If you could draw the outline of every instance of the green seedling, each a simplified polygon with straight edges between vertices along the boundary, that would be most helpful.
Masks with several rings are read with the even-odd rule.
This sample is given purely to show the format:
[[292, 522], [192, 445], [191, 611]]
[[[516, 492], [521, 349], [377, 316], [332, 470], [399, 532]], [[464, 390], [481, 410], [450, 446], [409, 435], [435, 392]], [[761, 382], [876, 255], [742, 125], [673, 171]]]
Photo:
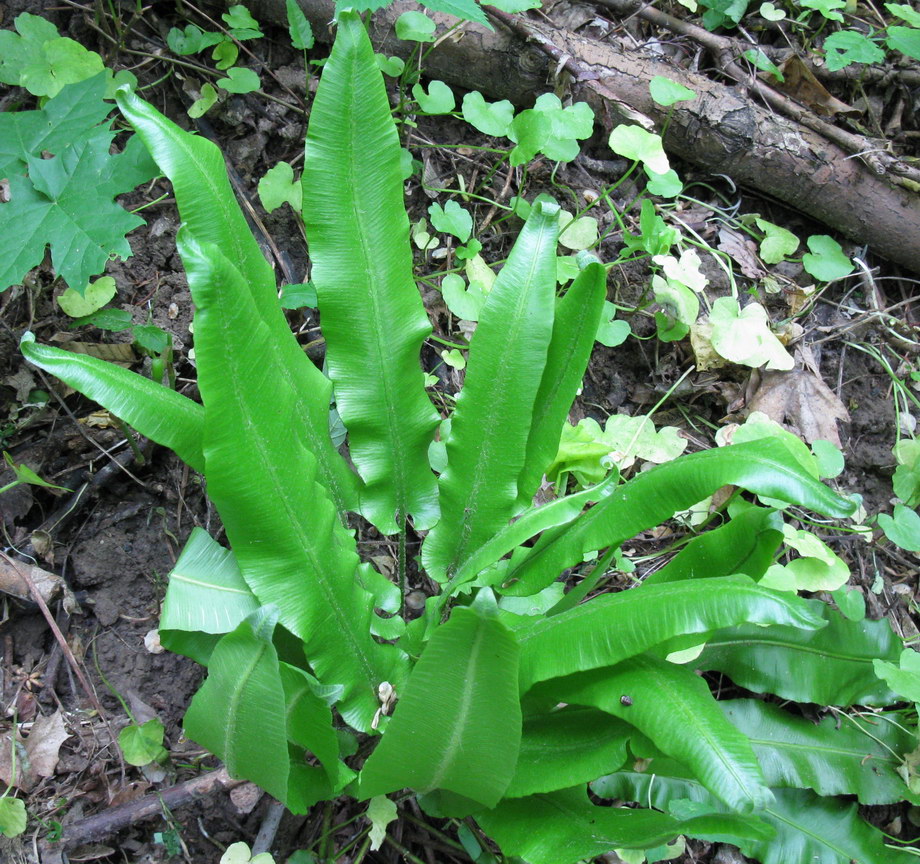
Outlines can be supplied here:
[[[326, 378], [293, 337], [278, 300], [275, 276], [249, 231], [215, 145], [180, 129], [135, 95], [119, 94], [120, 107], [172, 183], [183, 224], [178, 240], [195, 306], [195, 348], [201, 404], [124, 369], [23, 339], [24, 356], [96, 400], [204, 475], [230, 544], [226, 549], [197, 528], [172, 572], [159, 627], [162, 643], [207, 665], [208, 676], [184, 717], [186, 734], [297, 813], [344, 794], [363, 800], [412, 795], [426, 812], [473, 820], [504, 854], [536, 864], [568, 864], [620, 849], [655, 849], [681, 835], [731, 842], [767, 863], [842, 855], [870, 864], [907, 862], [840, 794], [865, 802], [920, 801], [896, 773], [902, 755], [915, 747], [903, 713], [884, 710], [898, 698], [864, 660], [897, 661], [902, 647], [886, 622], [852, 622], [823, 602], [759, 585], [783, 538], [775, 509], [754, 505], [693, 540], [647, 583], [620, 593], [566, 593], [563, 572], [598, 580], [623, 544], [729, 485], [835, 519], [856, 509], [804, 469], [781, 440], [756, 441], [678, 457], [620, 483], [617, 478], [544, 504], [535, 501], [581, 381], [604, 313], [606, 269], [588, 257], [564, 294], [556, 299], [560, 206], [546, 195], [536, 199], [503, 267], [493, 277], [470, 342], [462, 390], [435, 411], [419, 357], [431, 328], [413, 277], [413, 256], [398, 134], [367, 32], [357, 14], [344, 11], [310, 113], [302, 183], [304, 223], [326, 350]], [[853, 749], [848, 725], [822, 724], [806, 748], [793, 746], [809, 722], [752, 698], [721, 706], [697, 670], [720, 670], [748, 690], [823, 705], [876, 707], [879, 726]], [[392, 579], [360, 553], [348, 519], [356, 512], [393, 541]], [[418, 617], [399, 614], [414, 577], [405, 550], [420, 538], [419, 567], [435, 589]], [[332, 395], [349, 450], [345, 459], [329, 431]], [[669, 654], [706, 642], [690, 669], [669, 661]], [[639, 807], [599, 806], [587, 795], [590, 782], [595, 793], [638, 803]], [[764, 742], [754, 721], [769, 710], [775, 731]], [[438, 426], [443, 447], [431, 447]]]
[[[9, 795], [13, 787], [11, 783], [4, 790], [0, 798], [0, 835], [12, 838], [20, 835], [26, 830], [28, 817], [24, 801]], [[18, 736], [15, 731], [10, 737], [10, 775], [14, 780], [17, 776], [17, 758]], [[14, 730], [16, 726], [14, 713]]]
[[55, 26], [43, 18], [27, 13], [21, 13], [14, 21], [16, 32], [0, 29], [0, 83], [23, 87], [35, 96], [46, 98], [54, 97], [69, 84], [77, 83], [104, 73], [107, 81], [106, 96], [111, 97], [117, 87], [126, 84], [136, 86], [136, 77], [125, 69], [114, 75], [112, 71], [104, 67], [101, 56], [69, 38], [60, 36]]
[[315, 40], [311, 25], [296, 0], [286, 0], [286, 11], [289, 33], [293, 47], [299, 50], [308, 51], [313, 47]]
[[60, 491], [73, 491], [68, 488], [56, 485], [44, 480], [34, 471], [25, 464], [17, 464], [9, 453], [4, 450], [3, 457], [5, 462], [14, 475], [14, 480], [0, 487], [0, 494], [5, 492], [19, 485], [25, 484], [48, 488], [56, 489]]

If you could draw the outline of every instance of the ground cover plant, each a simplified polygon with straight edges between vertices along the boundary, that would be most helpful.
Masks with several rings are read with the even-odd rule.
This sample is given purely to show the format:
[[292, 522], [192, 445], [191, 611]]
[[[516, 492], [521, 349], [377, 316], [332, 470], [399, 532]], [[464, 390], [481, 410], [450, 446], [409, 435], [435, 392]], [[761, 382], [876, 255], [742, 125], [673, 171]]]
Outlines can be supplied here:
[[[22, 353], [203, 472], [227, 534], [229, 550], [197, 530], [172, 573], [159, 630], [162, 643], [207, 665], [208, 677], [186, 714], [186, 733], [296, 812], [341, 794], [368, 801], [372, 820], [386, 823], [391, 794], [411, 790], [427, 813], [465, 819], [495, 841], [505, 857], [537, 862], [577, 861], [616, 850], [648, 850], [649, 861], [672, 853], [662, 847], [679, 835], [729, 841], [763, 862], [802, 860], [884, 862], [909, 859], [858, 816], [855, 805], [915, 800], [906, 754], [916, 746], [913, 712], [891, 709], [910, 665], [886, 622], [863, 621], [796, 592], [840, 588], [835, 562], [782, 521], [789, 506], [843, 519], [857, 508], [817, 480], [832, 473], [772, 434], [670, 461], [623, 482], [582, 472], [585, 489], [538, 506], [533, 498], [559, 450], [559, 436], [605, 315], [606, 275], [602, 263], [583, 253], [568, 291], [556, 298], [560, 206], [546, 195], [535, 200], [507, 261], [477, 309], [462, 391], [440, 418], [427, 394], [419, 356], [429, 325], [413, 279], [399, 142], [373, 50], [358, 16], [344, 13], [311, 110], [302, 183], [302, 209], [326, 351], [326, 378], [293, 339], [277, 298], [274, 275], [241, 217], [215, 146], [183, 131], [129, 91], [119, 92], [119, 106], [173, 187], [183, 221], [178, 243], [195, 302], [195, 350], [201, 405], [145, 377], [24, 338]], [[609, 559], [624, 542], [727, 486], [740, 489], [720, 511], [721, 526], [691, 541], [666, 567], [627, 592], [593, 593]], [[774, 701], [752, 696], [720, 703], [694, 670], [718, 670], [752, 693], [836, 708], [836, 715], [815, 726]], [[392, 580], [356, 553], [352, 513], [397, 539]], [[404, 616], [407, 577], [418, 567], [439, 586], [419, 617]], [[330, 435], [330, 402], [348, 433], [349, 465]], [[778, 574], [774, 560], [783, 540], [809, 552]], [[567, 594], [558, 578], [571, 567], [582, 577]], [[431, 447], [439, 420], [444, 450]], [[650, 215], [646, 238], [661, 235]], [[467, 851], [478, 842], [465, 824]]]

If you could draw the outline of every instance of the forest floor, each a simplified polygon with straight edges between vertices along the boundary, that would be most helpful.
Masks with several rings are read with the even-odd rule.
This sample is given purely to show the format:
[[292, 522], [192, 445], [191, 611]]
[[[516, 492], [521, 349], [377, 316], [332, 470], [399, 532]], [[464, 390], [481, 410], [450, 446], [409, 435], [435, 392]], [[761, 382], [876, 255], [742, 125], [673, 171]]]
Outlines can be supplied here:
[[[89, 402], [23, 362], [17, 340], [27, 327], [44, 343], [74, 339], [69, 320], [54, 301], [63, 288], [47, 264], [31, 275], [28, 285], [0, 295], [0, 440], [17, 464], [27, 464], [49, 482], [74, 490], [95, 477], [89, 492], [66, 513], [70, 493], [22, 485], [0, 495], [6, 552], [38, 545], [33, 533], [40, 526], [54, 538], [38, 562], [63, 579], [79, 607], [52, 606], [61, 634], [100, 705], [93, 703], [38, 606], [4, 595], [0, 639], [0, 733], [13, 713], [25, 724], [60, 713], [66, 719], [52, 772], [23, 793], [32, 819], [28, 833], [0, 848], [0, 861], [35, 861], [36, 837], [196, 776], [218, 763], [182, 735], [181, 720], [204, 671], [188, 659], [150, 649], [167, 577], [193, 527], [218, 530], [220, 521], [205, 496], [202, 480], [163, 448], [146, 449], [142, 463], [131, 454], [123, 431]], [[891, 512], [893, 445], [899, 436], [893, 377], [860, 347], [887, 357], [896, 376], [905, 381], [920, 365], [869, 313], [893, 305], [908, 331], [917, 324], [913, 280], [869, 252], [844, 244], [846, 252], [864, 259], [875, 278], [858, 272], [827, 287], [799, 320], [813, 375], [824, 384], [819, 396], [803, 394], [803, 409], [784, 418], [795, 429], [841, 440], [847, 468], [833, 483], [843, 492], [862, 494], [868, 513]], [[165, 180], [122, 198], [128, 209], [152, 202], [141, 213], [147, 224], [130, 234], [132, 257], [107, 268], [118, 284], [117, 307], [129, 311], [135, 324], [155, 324], [172, 335], [178, 389], [195, 394], [189, 291], [174, 244], [179, 218]], [[271, 805], [247, 786], [219, 791], [115, 831], [68, 853], [69, 861], [216, 863], [228, 843], [254, 839]], [[648, 288], [649, 270], [637, 265], [612, 271], [609, 298], [626, 310], [635, 337], [615, 349], [597, 345], [573, 419], [623, 413], [643, 416], [667, 394], [695, 360], [687, 342], [663, 343], [654, 338], [654, 319], [636, 305]], [[280, 159], [296, 163], [304, 142], [304, 112], [254, 93], [230, 98], [207, 113], [207, 122], [274, 246], [299, 282], [308, 268], [301, 231], [288, 207], [265, 214], [256, 193], [257, 181]], [[742, 419], [765, 382], [758, 371], [732, 366], [688, 375], [652, 418], [657, 425], [678, 425], [694, 450], [711, 446], [714, 429]], [[876, 533], [870, 542], [841, 535], [831, 542], [852, 569], [851, 583], [865, 595], [870, 617], [886, 616], [905, 639], [916, 635], [917, 561]], [[186, 126], [192, 77], [156, 59], [114, 55], [95, 28], [92, 7], [13, 1], [0, 3], [0, 28], [10, 28], [21, 10], [43, 15], [72, 37], [101, 52], [111, 66], [134, 66], [150, 102]], [[474, 190], [490, 170], [487, 153], [438, 145], [484, 143], [471, 128], [453, 119], [422, 118], [407, 144], [424, 163], [424, 182], [433, 187], [463, 179]], [[677, 166], [701, 203], [687, 204], [681, 214], [707, 242], [720, 243], [716, 213], [726, 199], [737, 214], [756, 213], [802, 237], [825, 228], [698, 169]], [[588, 141], [580, 157], [558, 169], [544, 159], [529, 167], [527, 195], [545, 188], [579, 198], [610, 183], [611, 162], [600, 141]], [[284, 816], [272, 847], [280, 863], [295, 850], [312, 849], [332, 825], [337, 848], [344, 848], [361, 823], [346, 824], [358, 811], [319, 806], [305, 817]], [[156, 715], [164, 724], [168, 763], [142, 769], [124, 765], [112, 739], [129, 719], [126, 706], [139, 721]], [[291, 48], [286, 32], [266, 27], [267, 38], [246, 43], [286, 86], [304, 91], [303, 55]], [[394, 840], [422, 861], [467, 860], [419, 821], [403, 823]], [[163, 45], [162, 34], [180, 21], [173, 3], [156, 2], [127, 43], [144, 52]], [[449, 340], [457, 329], [438, 291], [422, 286], [435, 332]], [[681, 860], [725, 864], [741, 860], [729, 849], [695, 843]], [[479, 192], [490, 197], [520, 193], [521, 173], [502, 170]], [[417, 175], [407, 185], [411, 222], [426, 218], [431, 198]], [[507, 223], [492, 224], [478, 235], [493, 259], [507, 247]], [[86, 327], [75, 332], [81, 342], [120, 344], [130, 337]], [[647, 535], [629, 545], [637, 556], [661, 548], [667, 538]], [[291, 325], [308, 336], [315, 323], [308, 309], [291, 313]], [[778, 318], [788, 314], [788, 291], [767, 297]], [[398, 861], [403, 853], [393, 844], [365, 860]], [[456, 390], [461, 373], [441, 365], [442, 384]], [[789, 285], [809, 284], [800, 265], [787, 266]], [[481, 227], [491, 205], [472, 201], [473, 220]], [[613, 231], [598, 251], [603, 261], [621, 242]], [[423, 359], [431, 369], [441, 361], [433, 342]], [[272, 80], [265, 88], [285, 103], [291, 98]], [[706, 266], [703, 270], [717, 286], [721, 270]], [[34, 404], [38, 390], [52, 396], [43, 406]], [[431, 266], [418, 254], [420, 273]]]

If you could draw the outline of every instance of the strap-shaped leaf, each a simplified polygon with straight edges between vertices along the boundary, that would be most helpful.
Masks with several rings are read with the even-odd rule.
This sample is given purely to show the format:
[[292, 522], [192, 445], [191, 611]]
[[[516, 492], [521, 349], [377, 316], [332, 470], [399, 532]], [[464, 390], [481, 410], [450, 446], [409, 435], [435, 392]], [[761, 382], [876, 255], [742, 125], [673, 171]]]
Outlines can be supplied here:
[[286, 734], [289, 739], [316, 756], [322, 765], [329, 782], [327, 797], [336, 794], [355, 774], [339, 760], [339, 742], [329, 705], [317, 692], [318, 682], [303, 670], [281, 661], [279, 668], [285, 699]]
[[519, 797], [569, 788], [595, 779], [623, 765], [626, 759], [626, 745], [633, 730], [627, 724], [595, 708], [571, 707], [528, 718], [524, 722], [520, 753], [514, 777], [505, 794], [506, 798]]
[[195, 526], [169, 577], [169, 582], [159, 624], [161, 630], [176, 630], [220, 634], [232, 631], [249, 615], [258, 608], [259, 603], [244, 580], [232, 552], [221, 546], [202, 529]]
[[230, 185], [221, 152], [207, 139], [187, 133], [131, 92], [122, 90], [116, 97], [121, 111], [131, 123], [161, 169], [171, 181], [182, 220], [190, 234], [202, 242], [215, 244], [238, 269], [252, 298], [253, 318], [264, 322], [272, 336], [266, 354], [251, 361], [280, 366], [290, 378], [297, 393], [296, 422], [288, 432], [301, 436], [317, 460], [320, 479], [340, 513], [357, 509], [358, 480], [331, 442], [328, 419], [332, 386], [330, 381], [315, 367], [292, 337], [277, 297], [274, 274], [251, 233]]
[[553, 460], [558, 449], [561, 431], [582, 381], [594, 344], [606, 294], [606, 269], [594, 261], [581, 271], [562, 299], [557, 302], [546, 362], [535, 403], [524, 468], [519, 481], [519, 490], [522, 506], [528, 506], [540, 484], [543, 473]]
[[277, 655], [271, 639], [277, 619], [277, 610], [259, 610], [222, 638], [212, 653], [208, 677], [193, 698], [183, 722], [188, 736], [221, 758], [232, 776], [245, 778], [254, 782], [291, 808], [297, 808], [297, 795], [289, 794], [290, 762], [285, 725], [285, 702]]
[[454, 610], [449, 620], [436, 631], [412, 672], [381, 741], [367, 761], [361, 775], [360, 797], [368, 798], [407, 787], [423, 792], [442, 788], [492, 808], [501, 798], [514, 775], [521, 735], [521, 715], [517, 687], [518, 648], [512, 633], [498, 620], [493, 597], [491, 609], [485, 602]]
[[362, 23], [356, 13], [339, 13], [337, 37], [311, 107], [303, 175], [304, 222], [327, 347], [326, 362], [335, 387], [337, 409], [349, 433], [350, 454], [366, 484], [361, 496], [361, 512], [385, 533], [396, 533], [399, 516], [414, 515], [417, 527], [430, 527], [437, 518], [436, 482], [426, 456], [438, 418], [425, 392], [419, 347], [432, 330], [413, 277], [408, 218], [404, 207], [400, 146], [381, 73], [374, 62], [373, 49]]
[[611, 669], [599, 670], [554, 682], [554, 692], [561, 701], [596, 707], [625, 720], [644, 734], [663, 752], [686, 765], [707, 789], [736, 812], [747, 813], [761, 810], [772, 802], [773, 797], [764, 781], [763, 774], [747, 737], [727, 721], [704, 681], [691, 670], [644, 654], [624, 662]]
[[290, 436], [298, 399], [283, 368], [252, 360], [271, 356], [272, 333], [255, 312], [254, 302], [240, 273], [215, 245], [201, 243], [182, 229], [178, 241], [196, 308], [196, 353], [199, 373], [198, 384], [206, 407], [204, 445], [209, 495], [217, 506], [244, 578], [262, 604], [276, 603], [282, 624], [304, 642], [308, 660], [322, 683], [344, 685], [343, 716], [357, 729], [368, 730], [377, 706], [376, 689], [384, 679], [395, 683], [401, 654], [392, 646], [378, 644], [369, 636], [373, 602], [354, 577], [358, 562], [353, 539], [339, 522], [334, 507], [317, 481], [316, 459], [300, 439]]
[[451, 587], [456, 587], [475, 578], [480, 572], [501, 559], [505, 554], [542, 531], [569, 523], [577, 518], [587, 504], [596, 502], [605, 495], [616, 478], [612, 476], [603, 482], [581, 492], [566, 496], [542, 505], [530, 507], [517, 519], [498, 531], [471, 554], [457, 571]]
[[100, 359], [35, 343], [33, 333], [25, 333], [20, 344], [21, 351], [29, 362], [54, 375], [68, 385], [96, 402], [148, 438], [171, 449], [196, 471], [204, 472], [202, 448], [203, 409], [199, 404], [145, 377]]
[[828, 627], [810, 632], [785, 627], [761, 628], [754, 626], [742, 626], [712, 635], [702, 655], [695, 662], [696, 668], [724, 672], [738, 685], [757, 692], [770, 692], [787, 699], [824, 705], [863, 705], [886, 706], [899, 698], [874, 672], [872, 659], [882, 659], [897, 663], [902, 646], [887, 620], [853, 622], [821, 603], [815, 603], [815, 608], [828, 620]]
[[[806, 790], [775, 789], [773, 805], [757, 815], [776, 831], [770, 839], [759, 840], [738, 836], [730, 841], [740, 847], [745, 855], [764, 864], [787, 864], [804, 862], [818, 864], [911, 864], [916, 858], [885, 844], [883, 834], [859, 818], [856, 805], [831, 798], [822, 798]], [[688, 799], [718, 809], [721, 804], [695, 781], [655, 771], [654, 761], [648, 773], [619, 772], [592, 784], [592, 790], [600, 796], [630, 801], [665, 809], [671, 800]], [[690, 836], [704, 837], [692, 831], [685, 832]]]
[[668, 842], [680, 834], [693, 836], [766, 837], [772, 834], [769, 828], [753, 818], [726, 814], [714, 814], [681, 821], [655, 810], [596, 806], [589, 801], [584, 786], [547, 794], [504, 800], [496, 809], [475, 815], [476, 820], [486, 833], [497, 841], [506, 856], [516, 855], [533, 864], [566, 864], [607, 854], [614, 848], [649, 848]]
[[761, 625], [784, 625], [809, 631], [825, 625], [822, 617], [808, 602], [793, 595], [761, 587], [742, 575], [680, 582], [604, 595], [560, 614], [541, 619], [516, 632], [521, 648], [520, 685], [523, 693], [537, 682], [618, 663], [679, 635], [710, 632], [722, 626], [750, 622]]
[[586, 554], [611, 545], [615, 546], [702, 500], [724, 485], [736, 485], [755, 493], [806, 507], [829, 516], [842, 517], [852, 513], [856, 505], [842, 498], [799, 468], [785, 446], [779, 440], [761, 440], [706, 451], [682, 457], [644, 472], [618, 488], [571, 524], [544, 534], [530, 553], [523, 554], [506, 572], [504, 593], [526, 595], [541, 590], [566, 568], [582, 561]]
[[452, 420], [451, 433], [447, 443], [447, 467], [440, 477], [441, 519], [423, 545], [423, 559], [428, 574], [439, 580], [453, 575], [468, 557], [516, 514], [518, 494], [518, 481], [523, 467], [536, 396], [538, 392], [552, 332], [555, 297], [555, 253], [558, 236], [558, 204], [538, 199], [481, 311], [478, 325], [471, 341], [465, 380]]
[[741, 573], [756, 581], [760, 579], [773, 562], [775, 554], [782, 540], [782, 517], [774, 510], [758, 507], [751, 507], [732, 519], [725, 525], [707, 532], [692, 540], [664, 567], [647, 575], [642, 586], [703, 577], [709, 577]]
[[911, 793], [898, 772], [903, 755], [916, 748], [916, 737], [905, 727], [903, 714], [878, 714], [850, 715], [846, 717], [824, 716], [817, 725], [806, 718], [794, 715], [773, 704], [751, 699], [723, 701], [719, 704], [727, 719], [750, 739], [769, 786], [810, 788], [820, 795], [854, 794], [862, 804], [895, 804], [907, 798], [917, 803], [918, 797]]

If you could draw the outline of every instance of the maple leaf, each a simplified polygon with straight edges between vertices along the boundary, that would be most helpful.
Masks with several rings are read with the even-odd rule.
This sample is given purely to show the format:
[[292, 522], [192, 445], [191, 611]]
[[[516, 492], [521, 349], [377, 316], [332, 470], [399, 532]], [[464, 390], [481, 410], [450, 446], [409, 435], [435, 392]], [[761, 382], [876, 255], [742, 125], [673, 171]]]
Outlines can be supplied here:
[[[111, 256], [129, 257], [132, 251], [125, 235], [144, 221], [123, 209], [112, 199], [156, 174], [156, 169], [137, 138], [132, 137], [121, 154], [110, 155], [109, 149], [115, 134], [107, 124], [94, 126], [111, 111], [101, 98], [106, 84], [102, 75], [89, 81], [69, 86], [42, 110], [0, 116], [0, 175], [8, 176], [10, 200], [0, 205], [0, 230], [8, 253], [0, 260], [0, 291], [20, 282], [27, 272], [41, 263], [50, 244], [54, 271], [79, 293], [85, 289], [91, 277], [101, 272]], [[56, 153], [52, 158], [41, 158], [48, 151]]]

